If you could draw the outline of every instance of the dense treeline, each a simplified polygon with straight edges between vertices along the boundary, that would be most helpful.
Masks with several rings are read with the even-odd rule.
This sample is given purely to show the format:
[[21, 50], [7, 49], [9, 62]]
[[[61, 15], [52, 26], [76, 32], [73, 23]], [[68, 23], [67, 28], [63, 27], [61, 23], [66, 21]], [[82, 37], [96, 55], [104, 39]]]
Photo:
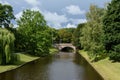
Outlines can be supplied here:
[[[90, 57], [93, 61], [98, 61], [98, 60], [103, 58], [108, 57], [112, 60], [116, 61], [120, 61], [120, 0], [112, 0], [112, 2], [108, 4], [107, 8], [99, 8], [99, 7], [95, 5], [91, 5], [89, 11], [86, 15], [87, 19], [87, 23], [83, 24], [85, 25], [79, 24], [78, 26], [74, 33], [73, 44], [78, 47], [78, 46], [82, 48], [87, 51], [89, 51], [89, 53], [88, 53]], [[80, 26], [82, 27], [79, 27]]]
[[82, 30], [83, 26], [84, 28], [85, 23], [82, 23], [81, 25], [80, 23], [74, 31], [72, 35], [72, 44], [76, 46], [77, 49], [82, 49], [82, 48], [80, 41], [80, 37], [82, 36], [82, 32], [81, 34]]
[[72, 41], [72, 35], [75, 29], [73, 28], [61, 28], [63, 29], [59, 29], [58, 32], [58, 38], [56, 42], [59, 43], [71, 43]]

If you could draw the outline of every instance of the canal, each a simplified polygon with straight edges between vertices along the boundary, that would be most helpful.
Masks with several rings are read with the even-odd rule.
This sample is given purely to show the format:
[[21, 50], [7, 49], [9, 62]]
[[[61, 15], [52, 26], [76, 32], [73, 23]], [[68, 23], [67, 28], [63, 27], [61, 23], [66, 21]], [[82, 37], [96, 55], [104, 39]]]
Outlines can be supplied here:
[[103, 80], [99, 74], [85, 61], [83, 57], [82, 57], [78, 54], [63, 52], [59, 52], [59, 53], [51, 57], [44, 58], [40, 58], [40, 59], [29, 63], [23, 66], [22, 67], [15, 70], [14, 70], [0, 74], [0, 80]]

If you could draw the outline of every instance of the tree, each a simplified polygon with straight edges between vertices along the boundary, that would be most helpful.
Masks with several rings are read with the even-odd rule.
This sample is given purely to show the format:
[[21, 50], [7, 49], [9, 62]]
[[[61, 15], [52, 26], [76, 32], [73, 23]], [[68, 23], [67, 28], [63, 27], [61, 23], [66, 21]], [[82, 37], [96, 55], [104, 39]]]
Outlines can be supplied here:
[[16, 18], [15, 17], [13, 14], [13, 10], [11, 6], [9, 5], [4, 5], [0, 4], [0, 27], [3, 27], [8, 28], [10, 23], [11, 23], [11, 20]]
[[112, 0], [112, 2], [108, 5], [106, 13], [103, 20], [103, 23], [104, 27], [103, 25], [104, 35], [104, 43], [105, 49], [106, 49], [109, 54], [110, 52], [110, 59], [117, 61], [120, 61], [120, 0]]
[[72, 33], [73, 33], [75, 29], [73, 28], [62, 28], [64, 29], [59, 29], [58, 32], [60, 42], [65, 43], [71, 43], [72, 41]]
[[49, 28], [46, 24], [46, 22], [44, 18], [40, 12], [38, 11], [25, 10], [24, 12], [23, 10], [23, 14], [21, 18], [19, 18], [21, 19], [17, 21], [19, 26], [18, 28], [18, 32], [20, 36], [17, 41], [20, 42], [17, 44], [21, 46], [18, 47], [22, 49], [21, 50], [23, 49], [23, 51], [28, 51], [32, 54], [34, 55], [41, 56], [39, 55], [43, 56], [49, 53], [49, 49], [48, 48], [50, 47], [51, 39], [50, 34], [48, 34]]
[[82, 31], [83, 26], [84, 28], [85, 23], [81, 23], [83, 24], [78, 24], [77, 28], [75, 29], [73, 33], [72, 40], [73, 45], [74, 45], [79, 49], [83, 48], [81, 46], [80, 40], [80, 37], [82, 37], [82, 33], [81, 35]]
[[59, 43], [58, 32], [59, 31], [54, 28], [49, 28], [49, 33], [51, 36], [51, 42], [52, 44]]
[[5, 29], [1, 29], [0, 27], [0, 45], [1, 43], [0, 48], [0, 52], [1, 50], [0, 55], [0, 64], [6, 64], [10, 63], [10, 62], [12, 59], [13, 54], [14, 42], [15, 38], [13, 34], [7, 30]]
[[81, 44], [86, 51], [87, 49], [90, 53], [89, 54], [91, 58], [96, 61], [97, 60], [100, 58], [102, 58], [104, 56], [104, 52], [102, 51], [104, 51], [104, 47], [102, 43], [103, 30], [102, 27], [103, 26], [102, 23], [102, 19], [104, 15], [105, 11], [103, 8], [100, 8], [94, 5], [92, 5], [90, 6], [90, 10], [86, 15], [87, 19], [87, 23], [86, 24], [84, 28], [83, 26], [82, 33], [83, 36], [80, 38]]

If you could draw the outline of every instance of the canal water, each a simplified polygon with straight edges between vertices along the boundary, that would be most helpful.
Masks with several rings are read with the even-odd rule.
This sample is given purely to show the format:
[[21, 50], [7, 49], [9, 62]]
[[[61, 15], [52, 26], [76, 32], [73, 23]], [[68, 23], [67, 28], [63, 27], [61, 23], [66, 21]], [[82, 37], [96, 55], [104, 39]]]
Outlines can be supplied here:
[[45, 58], [41, 58], [38, 60], [31, 62], [27, 64], [22, 67], [15, 70], [14, 70], [0, 74], [0, 80], [103, 80], [99, 74], [85, 61], [83, 57], [82, 57], [78, 54], [72, 53], [60, 52], [54, 56]]

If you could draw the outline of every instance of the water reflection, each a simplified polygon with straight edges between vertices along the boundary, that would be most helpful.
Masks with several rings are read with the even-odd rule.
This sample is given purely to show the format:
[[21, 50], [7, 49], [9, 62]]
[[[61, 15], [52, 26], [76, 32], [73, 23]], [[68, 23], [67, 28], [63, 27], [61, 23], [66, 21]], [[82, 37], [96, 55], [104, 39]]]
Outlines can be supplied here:
[[1, 74], [0, 75], [0, 80], [102, 80], [101, 78], [94, 70], [81, 56], [77, 54], [71, 53], [70, 53], [61, 52], [56, 55], [52, 57], [42, 58], [36, 61], [34, 61], [18, 69], [8, 72]]
[[74, 59], [74, 55], [75, 54], [71, 53], [60, 52], [59, 54], [55, 56], [54, 61], [50, 66], [49, 69], [50, 67], [49, 71], [50, 69], [49, 73], [50, 77], [48, 78], [51, 80], [83, 80], [82, 73], [83, 75], [84, 69], [84, 68], [75, 64], [73, 61]]

